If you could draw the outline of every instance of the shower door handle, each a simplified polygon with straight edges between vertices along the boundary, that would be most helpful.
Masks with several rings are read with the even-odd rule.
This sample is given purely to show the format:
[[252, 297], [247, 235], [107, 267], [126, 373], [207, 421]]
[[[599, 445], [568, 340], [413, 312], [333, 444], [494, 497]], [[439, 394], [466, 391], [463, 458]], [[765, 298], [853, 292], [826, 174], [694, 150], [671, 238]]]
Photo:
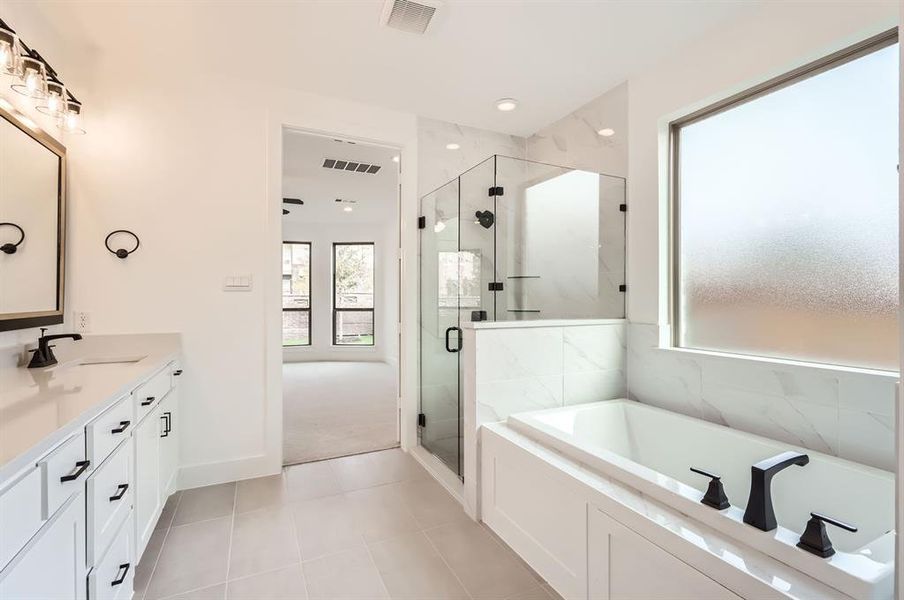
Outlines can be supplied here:
[[[448, 327], [445, 331], [445, 345], [447, 352], [454, 353], [461, 351], [462, 347], [462, 339], [461, 335], [462, 331], [459, 327], [454, 326]], [[457, 332], [457, 342], [455, 348], [450, 347], [450, 334], [453, 330]]]

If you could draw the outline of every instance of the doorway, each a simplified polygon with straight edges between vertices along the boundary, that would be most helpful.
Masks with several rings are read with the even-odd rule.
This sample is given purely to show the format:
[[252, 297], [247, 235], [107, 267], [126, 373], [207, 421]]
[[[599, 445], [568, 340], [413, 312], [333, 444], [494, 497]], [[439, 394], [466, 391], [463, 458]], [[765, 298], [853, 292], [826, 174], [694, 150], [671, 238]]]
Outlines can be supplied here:
[[283, 465], [297, 464], [399, 447], [399, 174], [398, 151], [388, 147], [284, 129], [282, 177], [283, 203], [282, 229]]

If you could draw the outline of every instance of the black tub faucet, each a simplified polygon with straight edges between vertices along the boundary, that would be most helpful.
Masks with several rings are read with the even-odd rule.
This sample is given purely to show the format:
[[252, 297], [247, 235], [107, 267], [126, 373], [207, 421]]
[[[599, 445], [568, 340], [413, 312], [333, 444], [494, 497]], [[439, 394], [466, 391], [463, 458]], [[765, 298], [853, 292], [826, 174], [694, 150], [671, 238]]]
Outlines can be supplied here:
[[744, 522], [764, 531], [771, 531], [777, 528], [777, 523], [773, 507], [771, 495], [771, 481], [774, 475], [788, 467], [794, 465], [803, 466], [808, 464], [809, 459], [808, 455], [792, 451], [788, 451], [760, 461], [751, 467], [751, 485], [749, 497], [743, 518]]
[[53, 346], [48, 343], [53, 340], [69, 338], [77, 341], [82, 339], [81, 333], [64, 334], [46, 335], [46, 328], [41, 328], [42, 333], [38, 340], [38, 348], [32, 351], [33, 354], [27, 368], [40, 368], [54, 365], [58, 362], [52, 350]]

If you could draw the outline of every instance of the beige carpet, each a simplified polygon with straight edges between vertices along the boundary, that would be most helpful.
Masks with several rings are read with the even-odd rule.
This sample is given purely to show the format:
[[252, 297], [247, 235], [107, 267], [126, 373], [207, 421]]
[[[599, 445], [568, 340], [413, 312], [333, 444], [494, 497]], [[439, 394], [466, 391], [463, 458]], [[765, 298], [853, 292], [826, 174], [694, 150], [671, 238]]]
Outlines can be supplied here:
[[386, 363], [374, 362], [309, 362], [305, 363], [284, 363], [283, 368], [283, 463], [288, 465], [385, 449], [398, 446], [397, 368]]

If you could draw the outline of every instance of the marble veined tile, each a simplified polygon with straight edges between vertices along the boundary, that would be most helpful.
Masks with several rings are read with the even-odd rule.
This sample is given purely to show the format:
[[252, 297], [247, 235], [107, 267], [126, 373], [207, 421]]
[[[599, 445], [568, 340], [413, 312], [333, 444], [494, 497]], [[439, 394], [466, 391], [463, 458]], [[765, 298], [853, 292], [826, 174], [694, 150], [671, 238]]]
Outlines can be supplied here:
[[481, 382], [477, 384], [477, 399], [478, 423], [501, 421], [513, 413], [557, 407], [563, 405], [563, 379], [561, 375], [534, 377], [521, 379], [489, 382]]
[[858, 411], [892, 417], [895, 413], [895, 389], [897, 377], [883, 375], [850, 373], [839, 376], [839, 396], [840, 408], [852, 411]]
[[626, 397], [626, 383], [624, 373], [621, 369], [601, 371], [588, 371], [564, 375], [564, 404], [569, 405], [586, 403]]
[[540, 328], [487, 330], [478, 332], [476, 364], [477, 368], [476, 379], [478, 383], [492, 381], [558, 375], [562, 374], [563, 348], [563, 333], [560, 327], [542, 327]]
[[626, 357], [625, 323], [618, 324], [568, 327], [563, 328], [564, 353], [563, 358], [563, 369], [565, 373], [576, 373], [590, 371], [602, 371], [616, 369], [624, 369]]
[[893, 416], [841, 409], [839, 415], [839, 457], [894, 472], [895, 466], [895, 424]]

